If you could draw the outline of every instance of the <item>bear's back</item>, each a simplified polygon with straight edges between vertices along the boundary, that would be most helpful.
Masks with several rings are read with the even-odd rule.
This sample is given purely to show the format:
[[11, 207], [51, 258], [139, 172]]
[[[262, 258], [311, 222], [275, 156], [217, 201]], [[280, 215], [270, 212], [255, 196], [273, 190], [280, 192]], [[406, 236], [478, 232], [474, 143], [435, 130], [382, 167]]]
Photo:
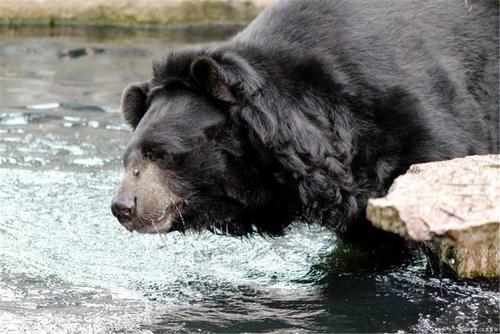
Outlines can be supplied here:
[[436, 122], [438, 128], [445, 126], [457, 127], [457, 131], [464, 131], [474, 139], [480, 153], [493, 147], [498, 152], [498, 60], [498, 1], [484, 0], [464, 1], [406, 0], [336, 0], [290, 0], [277, 3], [262, 13], [244, 30], [233, 39], [233, 43], [251, 46], [277, 56], [284, 54], [300, 59], [315, 58], [331, 71], [330, 76], [335, 77], [342, 73], [343, 77], [349, 77], [352, 94], [370, 99], [370, 95], [391, 91], [396, 87], [410, 93], [421, 105], [421, 117]]

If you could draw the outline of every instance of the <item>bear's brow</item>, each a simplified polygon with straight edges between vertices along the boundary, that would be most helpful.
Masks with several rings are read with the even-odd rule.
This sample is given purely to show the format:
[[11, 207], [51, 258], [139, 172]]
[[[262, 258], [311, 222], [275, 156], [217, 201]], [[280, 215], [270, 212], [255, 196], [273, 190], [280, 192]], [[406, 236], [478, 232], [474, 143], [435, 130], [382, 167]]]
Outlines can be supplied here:
[[127, 161], [128, 161], [129, 158], [131, 153], [131, 149], [129, 148], [128, 147], [123, 156], [122, 162], [125, 167]]

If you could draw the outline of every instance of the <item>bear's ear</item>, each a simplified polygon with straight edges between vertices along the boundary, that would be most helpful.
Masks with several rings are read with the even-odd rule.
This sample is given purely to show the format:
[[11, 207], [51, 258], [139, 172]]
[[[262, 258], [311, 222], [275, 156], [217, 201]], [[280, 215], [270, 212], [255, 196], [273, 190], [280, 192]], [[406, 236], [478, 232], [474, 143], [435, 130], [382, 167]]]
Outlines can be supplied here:
[[147, 110], [146, 100], [149, 89], [150, 84], [147, 82], [143, 82], [130, 85], [123, 91], [121, 101], [121, 109], [124, 117], [127, 122], [135, 129], [146, 112]]
[[192, 78], [204, 89], [215, 98], [226, 103], [233, 104], [236, 102], [235, 96], [230, 91], [228, 83], [225, 81], [222, 69], [215, 60], [208, 56], [201, 56], [194, 59], [191, 64], [190, 71]]

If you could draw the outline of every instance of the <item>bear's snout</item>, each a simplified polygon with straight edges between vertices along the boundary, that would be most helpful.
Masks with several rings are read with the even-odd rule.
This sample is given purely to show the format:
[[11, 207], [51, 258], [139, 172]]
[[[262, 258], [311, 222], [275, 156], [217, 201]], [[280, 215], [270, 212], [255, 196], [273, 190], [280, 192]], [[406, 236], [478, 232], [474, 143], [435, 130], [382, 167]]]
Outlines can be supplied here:
[[131, 196], [123, 195], [118, 195], [112, 199], [111, 210], [114, 216], [118, 219], [120, 223], [124, 225], [128, 224], [131, 220], [135, 210], [136, 202], [136, 198]]
[[144, 158], [139, 154], [133, 153], [129, 158], [124, 168], [124, 174], [121, 182], [117, 189], [114, 197], [111, 203], [111, 209], [112, 213], [122, 225], [130, 232], [135, 231], [141, 233], [153, 233], [168, 232], [172, 226], [173, 221], [177, 215], [181, 201], [179, 197], [169, 189], [167, 176], [158, 166], [158, 165]]

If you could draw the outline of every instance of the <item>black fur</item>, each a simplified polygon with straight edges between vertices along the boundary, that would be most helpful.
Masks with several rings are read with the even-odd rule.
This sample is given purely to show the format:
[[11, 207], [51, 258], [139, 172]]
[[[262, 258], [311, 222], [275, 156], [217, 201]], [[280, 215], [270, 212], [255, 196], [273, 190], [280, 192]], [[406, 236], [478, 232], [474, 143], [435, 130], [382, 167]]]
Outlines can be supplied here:
[[146, 157], [155, 160], [168, 172], [170, 185], [187, 203], [183, 208], [184, 224], [177, 220], [173, 229], [208, 228], [239, 235], [255, 231], [274, 234], [279, 233], [294, 219], [301, 218], [326, 225], [342, 232], [353, 230], [364, 218], [367, 199], [385, 194], [392, 181], [414, 163], [447, 159], [466, 155], [499, 152], [498, 86], [498, 1], [474, 0], [470, 12], [461, 1], [434, 1], [309, 0], [280, 2], [264, 12], [232, 40], [218, 45], [199, 49], [173, 51], [154, 64], [154, 73], [144, 108], [136, 108], [135, 116], [125, 107], [126, 118], [136, 129], [128, 150], [141, 150]]

